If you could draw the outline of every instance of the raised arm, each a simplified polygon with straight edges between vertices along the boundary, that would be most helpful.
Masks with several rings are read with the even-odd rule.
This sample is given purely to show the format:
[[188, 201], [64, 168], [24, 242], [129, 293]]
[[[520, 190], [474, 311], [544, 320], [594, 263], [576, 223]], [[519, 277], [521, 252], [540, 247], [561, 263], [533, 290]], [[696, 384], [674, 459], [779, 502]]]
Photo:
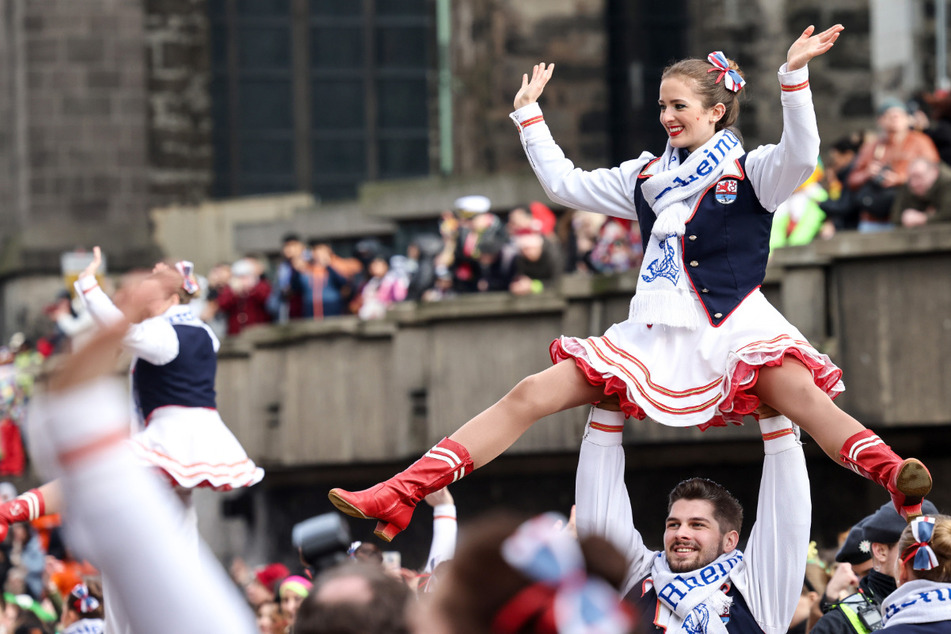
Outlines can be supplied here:
[[458, 530], [457, 523], [457, 513], [453, 498], [447, 487], [428, 495], [424, 499], [433, 509], [433, 537], [424, 572], [432, 573], [439, 564], [453, 558], [455, 551]]
[[805, 572], [811, 521], [811, 501], [808, 477], [798, 429], [786, 417], [777, 416], [760, 421], [765, 453], [756, 517], [744, 555], [744, 561], [731, 577], [749, 606], [752, 614], [765, 634], [785, 634], [800, 596]]
[[81, 298], [88, 313], [99, 326], [106, 327], [123, 320], [123, 314], [112, 302], [102, 290], [96, 277], [102, 261], [101, 250], [99, 246], [94, 246], [93, 251], [93, 258], [87, 266], [79, 275], [74, 285], [77, 295]]
[[555, 202], [569, 207], [593, 211], [613, 216], [628, 218], [637, 217], [633, 205], [633, 185], [637, 175], [651, 157], [626, 162], [617, 168], [586, 171], [575, 167], [572, 161], [567, 158], [552, 137], [537, 101], [553, 74], [554, 66], [541, 63], [534, 66], [531, 80], [527, 74], [523, 75], [521, 87], [514, 100], [516, 110], [510, 116], [518, 128], [522, 144], [531, 165], [548, 196]]
[[820, 142], [809, 82], [807, 63], [812, 59], [827, 52], [834, 44], [844, 27], [836, 25], [815, 36], [813, 26], [808, 27], [789, 49], [786, 62], [778, 74], [782, 90], [781, 101], [783, 109], [783, 132], [779, 144], [762, 146], [749, 152], [746, 165], [747, 171], [761, 204], [769, 211], [773, 211], [799, 187], [814, 171], [820, 153]]
[[652, 559], [656, 553], [645, 547], [641, 536], [634, 526], [630, 498], [624, 481], [625, 459], [621, 439], [625, 416], [621, 413], [593, 408], [586, 427], [580, 453], [576, 482], [576, 523], [578, 536], [595, 535], [608, 539], [629, 561], [628, 574], [622, 588], [622, 594], [626, 594], [634, 584], [650, 572]]
[[[147, 360], [152, 363], [160, 365], [168, 363], [177, 357], [179, 350], [179, 341], [170, 323], [164, 319], [149, 319], [147, 312], [135, 316], [125, 315], [112, 301], [101, 288], [95, 275], [101, 263], [101, 252], [98, 246], [93, 249], [94, 259], [79, 276], [74, 285], [77, 295], [81, 298], [88, 313], [100, 327], [107, 327], [127, 320], [131, 322], [123, 340], [123, 347], [136, 356]], [[162, 275], [173, 276], [178, 274], [167, 270]], [[134, 307], [138, 311], [144, 307]]]

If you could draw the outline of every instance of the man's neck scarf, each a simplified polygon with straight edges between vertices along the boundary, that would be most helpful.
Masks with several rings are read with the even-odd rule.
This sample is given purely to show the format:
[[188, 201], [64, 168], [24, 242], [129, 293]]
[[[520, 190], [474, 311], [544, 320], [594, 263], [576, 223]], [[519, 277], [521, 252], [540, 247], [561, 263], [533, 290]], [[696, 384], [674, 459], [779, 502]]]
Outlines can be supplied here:
[[670, 570], [665, 554], [659, 552], [653, 563], [651, 581], [658, 598], [658, 611], [655, 622], [669, 634], [726, 634], [727, 630], [721, 615], [726, 614], [732, 602], [721, 589], [736, 566], [743, 561], [743, 554], [737, 549], [719, 556], [715, 561], [699, 569], [687, 572], [676, 573]]

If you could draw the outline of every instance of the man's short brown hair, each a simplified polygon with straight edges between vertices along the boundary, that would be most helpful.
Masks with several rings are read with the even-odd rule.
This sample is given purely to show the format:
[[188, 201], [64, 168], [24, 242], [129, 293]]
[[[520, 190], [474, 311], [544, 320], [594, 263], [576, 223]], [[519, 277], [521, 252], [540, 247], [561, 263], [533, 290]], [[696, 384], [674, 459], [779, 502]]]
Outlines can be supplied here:
[[726, 488], [711, 480], [703, 478], [695, 477], [681, 482], [669, 493], [668, 515], [674, 503], [680, 499], [693, 500], [705, 500], [710, 502], [714, 509], [714, 518], [718, 523], [722, 533], [726, 533], [732, 530], [740, 532], [743, 519], [743, 509], [739, 502]]

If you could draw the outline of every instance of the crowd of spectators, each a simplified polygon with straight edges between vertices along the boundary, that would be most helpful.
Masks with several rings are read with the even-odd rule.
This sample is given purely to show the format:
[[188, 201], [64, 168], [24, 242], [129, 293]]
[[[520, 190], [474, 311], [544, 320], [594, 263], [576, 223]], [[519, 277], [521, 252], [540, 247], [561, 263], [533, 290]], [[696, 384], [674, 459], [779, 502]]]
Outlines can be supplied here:
[[[0, 582], [2, 589], [0, 596], [0, 634], [50, 634], [54, 632], [62, 634], [101, 634], [103, 630], [102, 590], [98, 571], [88, 562], [74, 557], [62, 538], [62, 522], [59, 514], [44, 517], [27, 524], [14, 524], [8, 535], [0, 544]], [[0, 487], [0, 503], [17, 497], [17, 489], [9, 482], [1, 482]]]
[[317, 240], [306, 241], [297, 234], [285, 234], [277, 260], [271, 263], [266, 256], [246, 256], [234, 262], [215, 265], [204, 278], [205, 298], [198, 309], [202, 318], [221, 335], [235, 335], [250, 325], [287, 322], [293, 320], [317, 320], [344, 315], [355, 315], [366, 320], [383, 318], [392, 304], [404, 301], [432, 302], [470, 293], [499, 292], [526, 295], [554, 289], [564, 272], [618, 273], [637, 268], [642, 257], [637, 221], [610, 218], [588, 212], [571, 210], [558, 217], [547, 205], [537, 201], [501, 214], [493, 212], [490, 199], [480, 195], [461, 196], [441, 217], [437, 232], [416, 235], [403, 253], [392, 253], [378, 238], [358, 240], [349, 256], [337, 253], [332, 244]]
[[[499, 607], [528, 582], [521, 572], [513, 571], [500, 555], [500, 545], [520, 527], [521, 519], [509, 512], [495, 511], [467, 522], [457, 549], [454, 529], [449, 547], [443, 546], [437, 565], [430, 561], [422, 572], [387, 565], [385, 556], [375, 544], [354, 542], [346, 559], [315, 571], [305, 579], [278, 562], [250, 569], [239, 559], [231, 574], [257, 615], [261, 634], [315, 634], [373, 632], [416, 633], [461, 631], [492, 632]], [[867, 630], [852, 629], [846, 617], [857, 596], [878, 608], [886, 595], [895, 591], [894, 564], [899, 540], [906, 523], [889, 501], [850, 527], [846, 524], [835, 542], [820, 548], [814, 540], [803, 555], [807, 562], [799, 604], [787, 629], [788, 634], [865, 634]], [[618, 587], [625, 562], [607, 543], [583, 546], [589, 569]], [[573, 510], [569, 520], [553, 524], [550, 528], [577, 538]], [[455, 523], [455, 507], [450, 496], [448, 506], [433, 509], [437, 517], [451, 509], [451, 522]], [[298, 593], [289, 609], [285, 586], [297, 586]], [[931, 516], [939, 512], [928, 500], [923, 509]], [[452, 592], [438, 592], [450, 586]]]
[[833, 141], [830, 146], [827, 159], [830, 167], [822, 179], [828, 196], [817, 204], [826, 217], [814, 236], [829, 238], [838, 231], [851, 230], [867, 233], [885, 231], [898, 227], [917, 227], [951, 220], [951, 199], [947, 195], [951, 149], [951, 95], [946, 90], [933, 93], [921, 93], [907, 101], [892, 97], [884, 99], [877, 109], [877, 130], [851, 133]]

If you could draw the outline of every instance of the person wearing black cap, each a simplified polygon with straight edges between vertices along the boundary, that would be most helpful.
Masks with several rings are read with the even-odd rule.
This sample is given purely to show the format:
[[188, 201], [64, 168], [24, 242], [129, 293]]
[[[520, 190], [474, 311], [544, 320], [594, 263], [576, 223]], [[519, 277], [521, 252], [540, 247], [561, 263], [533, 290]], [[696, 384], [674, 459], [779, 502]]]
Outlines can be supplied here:
[[864, 526], [869, 518], [867, 517], [850, 529], [848, 534], [834, 558], [837, 563], [820, 599], [819, 608], [823, 614], [829, 611], [842, 599], [855, 593], [861, 579], [872, 569], [871, 549], [870, 544], [864, 537]]
[[855, 575], [862, 578], [872, 567], [872, 559], [870, 545], [865, 536], [864, 528], [871, 516], [861, 521], [850, 529], [848, 536], [834, 557], [836, 562], [849, 564]]
[[[858, 546], [861, 552], [863, 542], [867, 542], [873, 568], [860, 580], [858, 592], [830, 605], [828, 611], [814, 626], [809, 634], [864, 634], [882, 628], [881, 607], [885, 598], [895, 591], [897, 586], [894, 576], [898, 554], [898, 542], [907, 523], [895, 510], [891, 503], [886, 503], [875, 512], [862, 520], [859, 525], [864, 535]], [[928, 515], [936, 514], [938, 509], [929, 501], [922, 502], [922, 511]]]

